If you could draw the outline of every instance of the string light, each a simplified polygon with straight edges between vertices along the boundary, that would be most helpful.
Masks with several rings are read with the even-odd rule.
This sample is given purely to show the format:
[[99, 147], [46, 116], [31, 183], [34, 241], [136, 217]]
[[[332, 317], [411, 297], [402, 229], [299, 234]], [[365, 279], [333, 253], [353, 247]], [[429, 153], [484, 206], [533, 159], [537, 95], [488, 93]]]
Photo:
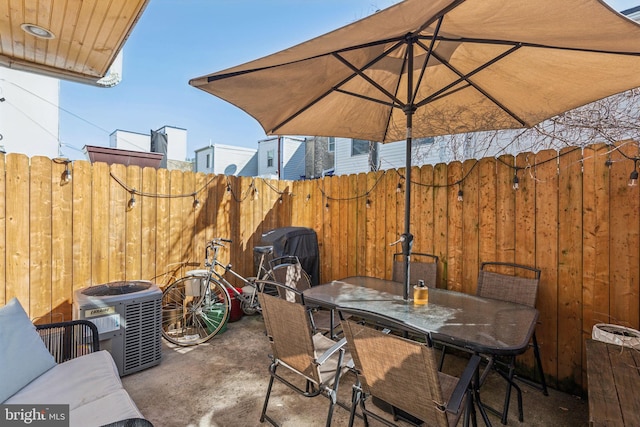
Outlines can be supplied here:
[[309, 192], [306, 197], [306, 200], [307, 202], [310, 201], [311, 197], [311, 195]]
[[134, 208], [136, 204], [135, 193], [135, 187], [131, 192], [131, 197], [127, 204], [129, 210], [133, 209]]
[[325, 210], [328, 211], [329, 211], [329, 205], [328, 200], [325, 205]]
[[193, 208], [196, 209], [198, 209], [200, 206], [200, 202], [198, 198], [197, 198], [195, 194], [194, 195]]
[[65, 169], [62, 174], [61, 179], [61, 184], [67, 184], [71, 182], [72, 180], [72, 175], [70, 170], [69, 169], [69, 162], [66, 162], [65, 167]]
[[396, 193], [401, 193], [402, 191], [402, 185], [399, 181], [396, 188]]
[[230, 183], [227, 183], [226, 188], [226, 192], [229, 193], [231, 192], [231, 187]]
[[258, 188], [254, 185], [253, 192], [253, 196], [254, 200], [258, 200], [259, 196], [259, 192]]
[[279, 198], [279, 204], [282, 204], [283, 202], [283, 198], [281, 195]]
[[517, 171], [518, 169], [516, 168], [514, 173], [513, 184], [513, 190], [518, 190], [519, 188], [519, 179], [517, 175]]
[[370, 209], [371, 207], [371, 201], [368, 197], [366, 200], [366, 204], [365, 205], [367, 209]]
[[629, 177], [628, 184], [629, 187], [634, 187], [638, 185], [638, 180], [639, 174], [637, 168], [637, 161], [640, 160], [640, 159], [634, 158], [634, 169], [631, 173]]
[[464, 201], [463, 200], [463, 191], [460, 187], [457, 194], [457, 200], [460, 202]]

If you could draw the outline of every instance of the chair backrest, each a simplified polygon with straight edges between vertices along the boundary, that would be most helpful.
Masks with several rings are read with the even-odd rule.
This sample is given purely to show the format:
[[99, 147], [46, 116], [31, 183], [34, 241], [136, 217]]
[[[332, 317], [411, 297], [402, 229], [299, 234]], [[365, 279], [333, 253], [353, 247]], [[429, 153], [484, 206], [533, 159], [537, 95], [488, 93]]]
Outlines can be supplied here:
[[[438, 256], [430, 254], [413, 252], [411, 255], [410, 268], [410, 284], [415, 285], [418, 280], [423, 280], [428, 287], [437, 287], [437, 274]], [[392, 280], [400, 283], [404, 283], [405, 278], [404, 253], [395, 253], [393, 257]]]
[[[291, 368], [317, 384], [321, 382], [320, 374], [314, 361], [317, 357], [314, 345], [310, 317], [307, 307], [297, 302], [292, 302], [281, 298], [263, 293], [259, 296], [261, 305], [263, 317], [272, 349], [274, 358], [279, 360]], [[295, 299], [303, 299], [301, 294]], [[291, 292], [298, 292], [292, 288]]]
[[[447, 426], [448, 422], [444, 409], [446, 404], [443, 400], [443, 394], [439, 377], [437, 358], [429, 336], [420, 331], [410, 330], [412, 334], [418, 333], [425, 337], [426, 344], [389, 334], [362, 323], [358, 323], [350, 319], [362, 316], [362, 312], [344, 309], [344, 314], [352, 314], [351, 318], [342, 322], [346, 339], [363, 391], [384, 401], [424, 421], [426, 425]], [[385, 317], [368, 312], [364, 317], [375, 323], [394, 323], [393, 330], [404, 330], [406, 326]]]
[[530, 266], [512, 263], [498, 262], [483, 262], [479, 272], [477, 290], [476, 294], [482, 297], [495, 299], [522, 304], [535, 308], [541, 270]]
[[[271, 267], [272, 279], [276, 282], [287, 286], [277, 288], [280, 297], [293, 301], [294, 299], [294, 294], [290, 292], [290, 289], [295, 289], [301, 292], [311, 287], [311, 280], [309, 275], [305, 272], [296, 256], [285, 256], [271, 260]], [[296, 301], [300, 302], [299, 297]]]

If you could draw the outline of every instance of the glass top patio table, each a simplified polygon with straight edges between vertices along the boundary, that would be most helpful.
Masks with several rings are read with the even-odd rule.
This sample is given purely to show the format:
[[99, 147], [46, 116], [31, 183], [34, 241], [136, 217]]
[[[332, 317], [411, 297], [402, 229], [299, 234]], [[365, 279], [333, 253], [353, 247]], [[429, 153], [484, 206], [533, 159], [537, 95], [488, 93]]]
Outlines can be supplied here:
[[371, 311], [400, 321], [426, 332], [431, 332], [432, 339], [480, 353], [496, 355], [518, 355], [526, 350], [538, 319], [538, 310], [529, 306], [469, 295], [464, 293], [440, 289], [430, 288], [428, 303], [424, 305], [415, 305], [412, 300], [405, 301], [402, 296], [402, 284], [389, 280], [363, 276], [354, 276], [313, 287], [304, 291], [305, 302], [332, 309], [343, 307]]

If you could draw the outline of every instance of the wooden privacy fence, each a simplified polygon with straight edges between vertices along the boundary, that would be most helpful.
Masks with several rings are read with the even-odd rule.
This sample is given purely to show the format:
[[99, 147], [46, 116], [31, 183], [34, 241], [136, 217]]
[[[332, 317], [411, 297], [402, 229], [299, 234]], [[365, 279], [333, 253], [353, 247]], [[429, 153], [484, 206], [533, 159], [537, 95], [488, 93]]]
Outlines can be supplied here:
[[[390, 278], [392, 254], [401, 248], [389, 246], [404, 231], [404, 170], [393, 170], [294, 182], [245, 177], [231, 177], [76, 161], [71, 165], [44, 158], [10, 154], [0, 158], [0, 234], [0, 306], [16, 295], [34, 319], [45, 321], [71, 318], [73, 291], [84, 287], [112, 281], [140, 279], [151, 280], [163, 286], [189, 269], [202, 267], [205, 243], [216, 235], [234, 240], [222, 254], [243, 275], [254, 273], [253, 247], [259, 243], [263, 232], [283, 226], [305, 226], [316, 230], [320, 247], [321, 282], [351, 275], [369, 275]], [[440, 256], [439, 287], [475, 294], [479, 264], [484, 261], [509, 261], [538, 266], [543, 272], [537, 303], [541, 318], [537, 330], [545, 371], [554, 385], [566, 391], [578, 391], [586, 382], [585, 340], [596, 322], [614, 323], [638, 329], [640, 318], [640, 197], [638, 187], [626, 186], [638, 149], [636, 143], [628, 141], [615, 148], [603, 145], [500, 157], [413, 168], [411, 228], [416, 252], [430, 252]], [[68, 168], [73, 178], [68, 182], [63, 179]], [[519, 189], [513, 190], [514, 176], [518, 176]]]

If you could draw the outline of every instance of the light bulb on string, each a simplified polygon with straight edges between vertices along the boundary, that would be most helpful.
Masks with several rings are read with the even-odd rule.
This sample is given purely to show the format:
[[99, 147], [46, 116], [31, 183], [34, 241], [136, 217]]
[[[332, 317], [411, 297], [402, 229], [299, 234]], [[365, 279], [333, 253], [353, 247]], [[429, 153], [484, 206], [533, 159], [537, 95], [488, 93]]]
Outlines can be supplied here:
[[512, 186], [513, 190], [518, 190], [519, 188], [519, 179], [517, 175], [517, 168], [515, 174], [514, 172], [513, 184]]
[[402, 191], [402, 186], [401, 182], [398, 182], [396, 189], [396, 193], [401, 193]]
[[638, 185], [638, 180], [639, 174], [637, 168], [637, 161], [640, 159], [634, 159], [634, 169], [631, 173], [629, 177], [628, 184], [629, 187], [634, 187]]
[[460, 202], [464, 201], [463, 200], [463, 193], [462, 189], [459, 189], [457, 195], [457, 200]]
[[193, 207], [194, 209], [198, 209], [200, 206], [200, 202], [198, 198], [194, 195]]
[[131, 192], [131, 197], [128, 202], [127, 205], [128, 209], [130, 210], [134, 208], [136, 204], [135, 193], [135, 189], [132, 189]]
[[365, 205], [367, 209], [370, 209], [371, 207], [371, 200], [368, 198], [367, 197]]

